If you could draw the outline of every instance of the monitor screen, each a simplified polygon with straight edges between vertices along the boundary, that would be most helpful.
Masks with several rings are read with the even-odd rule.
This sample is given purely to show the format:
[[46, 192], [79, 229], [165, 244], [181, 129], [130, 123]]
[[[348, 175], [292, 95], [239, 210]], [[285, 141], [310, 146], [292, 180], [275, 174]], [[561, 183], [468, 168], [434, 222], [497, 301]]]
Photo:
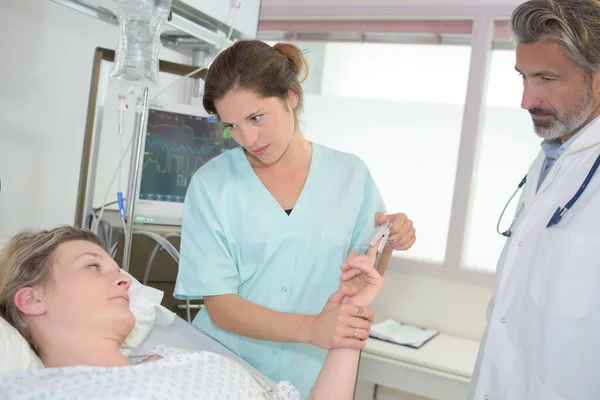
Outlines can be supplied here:
[[175, 225], [180, 225], [183, 201], [191, 178], [198, 169], [209, 160], [238, 145], [216, 120], [205, 114], [201, 106], [177, 105], [150, 105], [146, 132], [138, 202], [136, 213], [136, 222]]

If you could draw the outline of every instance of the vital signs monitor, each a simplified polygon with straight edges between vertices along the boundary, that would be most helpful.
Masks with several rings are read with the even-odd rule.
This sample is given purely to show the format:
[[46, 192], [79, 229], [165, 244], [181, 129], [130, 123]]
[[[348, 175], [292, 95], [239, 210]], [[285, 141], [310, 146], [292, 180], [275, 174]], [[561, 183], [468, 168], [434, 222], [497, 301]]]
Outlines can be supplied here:
[[180, 226], [185, 196], [191, 177], [202, 165], [212, 158], [238, 145], [216, 119], [208, 115], [201, 105], [194, 105], [152, 102], [149, 106], [147, 128], [143, 143], [144, 152], [138, 200], [135, 209], [135, 223], [142, 223]]

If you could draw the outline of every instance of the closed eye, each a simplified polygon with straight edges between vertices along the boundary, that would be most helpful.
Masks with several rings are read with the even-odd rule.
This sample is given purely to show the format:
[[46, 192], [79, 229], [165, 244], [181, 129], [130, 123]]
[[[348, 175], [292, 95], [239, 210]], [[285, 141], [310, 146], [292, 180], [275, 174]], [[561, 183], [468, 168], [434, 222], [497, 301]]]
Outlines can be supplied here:
[[100, 270], [100, 266], [97, 264], [91, 264], [87, 265], [87, 268], [90, 269], [95, 270], [97, 272], [101, 271]]

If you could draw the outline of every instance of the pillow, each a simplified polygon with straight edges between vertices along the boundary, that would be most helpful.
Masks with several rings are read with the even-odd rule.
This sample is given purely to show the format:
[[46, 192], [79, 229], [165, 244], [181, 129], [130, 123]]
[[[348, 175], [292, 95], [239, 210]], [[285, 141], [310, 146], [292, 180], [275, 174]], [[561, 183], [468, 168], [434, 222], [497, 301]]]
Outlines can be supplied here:
[[129, 275], [132, 279], [132, 283], [128, 291], [130, 299], [130, 308], [136, 318], [136, 322], [130, 334], [121, 347], [121, 353], [126, 356], [130, 355], [139, 348], [146, 338], [155, 324], [165, 326], [171, 324], [175, 318], [175, 314], [161, 305], [161, 303], [164, 293], [157, 289], [143, 285], [136, 279], [125, 271], [121, 270], [122, 273]]
[[[165, 326], [171, 324], [175, 318], [175, 314], [164, 307], [160, 305], [163, 297], [163, 292], [159, 290], [142, 284], [132, 277], [132, 283], [128, 291], [130, 298], [130, 308], [136, 319], [136, 322], [131, 332], [121, 347], [121, 353], [128, 356], [138, 349], [149, 334], [154, 324]], [[44, 368], [42, 362], [19, 332], [5, 320], [0, 317], [0, 376], [10, 373], [32, 371]], [[127, 275], [132, 276], [124, 271], [121, 271]]]
[[31, 348], [28, 343], [16, 329], [4, 319], [0, 316], [0, 376], [10, 373], [16, 372], [33, 371], [38, 370], [43, 368], [43, 364], [39, 358]]

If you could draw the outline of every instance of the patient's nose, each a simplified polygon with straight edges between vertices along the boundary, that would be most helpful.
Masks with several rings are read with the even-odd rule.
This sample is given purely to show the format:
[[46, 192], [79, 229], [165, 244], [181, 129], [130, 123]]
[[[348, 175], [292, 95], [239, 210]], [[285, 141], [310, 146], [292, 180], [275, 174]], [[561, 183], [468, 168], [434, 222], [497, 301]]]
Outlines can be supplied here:
[[125, 274], [119, 273], [119, 274], [115, 283], [118, 286], [125, 287], [123, 288], [127, 289], [131, 286], [132, 280], [131, 276]]

